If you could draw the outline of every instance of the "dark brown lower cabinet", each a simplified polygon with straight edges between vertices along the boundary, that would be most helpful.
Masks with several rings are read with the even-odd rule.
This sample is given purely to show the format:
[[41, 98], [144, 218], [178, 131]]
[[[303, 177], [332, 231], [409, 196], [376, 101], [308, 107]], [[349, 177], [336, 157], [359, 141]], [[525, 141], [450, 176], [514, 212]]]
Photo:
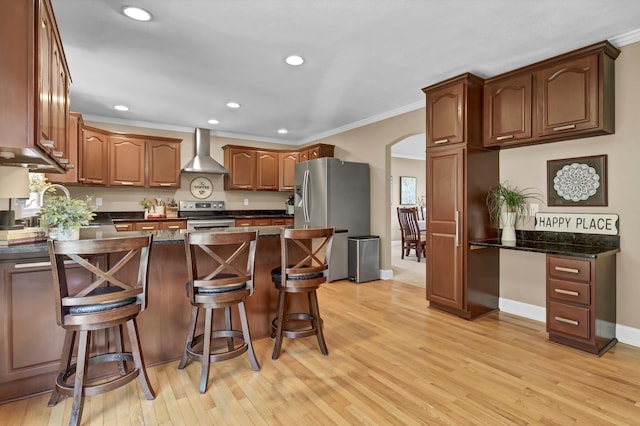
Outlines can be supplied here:
[[430, 307], [454, 314], [466, 319], [471, 319], [498, 310], [499, 280], [499, 254], [497, 250], [470, 250], [468, 240], [495, 238], [497, 232], [490, 224], [485, 202], [486, 193], [498, 180], [498, 152], [460, 146], [438, 150], [427, 150], [427, 297]]
[[616, 334], [616, 254], [611, 254], [589, 259], [551, 255], [547, 255], [547, 329], [550, 341], [562, 344], [600, 356], [617, 343]]

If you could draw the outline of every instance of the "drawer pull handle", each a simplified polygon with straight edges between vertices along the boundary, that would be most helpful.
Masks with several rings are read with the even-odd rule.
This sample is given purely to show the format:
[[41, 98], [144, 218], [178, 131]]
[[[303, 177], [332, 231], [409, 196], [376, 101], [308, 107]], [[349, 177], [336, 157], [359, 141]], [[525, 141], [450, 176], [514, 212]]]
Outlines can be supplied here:
[[559, 322], [561, 322], [572, 325], [577, 326], [579, 325], [579, 322], [577, 321], [561, 317], [555, 316], [554, 319]]
[[179, 229], [179, 225], [170, 225], [166, 228], [171, 229]]
[[553, 268], [557, 271], [570, 273], [579, 274], [580, 272], [580, 270], [579, 269], [556, 266], [556, 267]]
[[506, 135], [497, 137], [496, 140], [499, 141], [510, 139], [513, 139], [514, 137], [513, 133], [512, 135]]
[[448, 137], [447, 139], [443, 139], [437, 140], [434, 141], [434, 144], [440, 144], [445, 143], [449, 141]]
[[553, 290], [557, 293], [567, 295], [575, 296], [579, 296], [580, 293], [576, 291], [565, 290], [563, 289], [556, 288]]
[[[37, 262], [27, 263], [17, 264], [13, 267], [16, 269], [32, 268], [43, 267], [50, 267], [51, 263], [47, 261], [48, 262]], [[64, 264], [75, 264], [76, 262], [72, 260], [66, 260], [65, 259]]]
[[50, 140], [43, 140], [41, 143], [44, 147], [53, 149], [55, 148], [55, 144], [54, 141]]
[[132, 182], [123, 181], [119, 183], [122, 185], [130, 186], [133, 185], [133, 182]]
[[575, 124], [570, 124], [572, 125], [567, 125], [556, 127], [553, 128], [553, 131], [557, 131], [573, 129], [577, 127], [576, 126]]
[[159, 183], [161, 184], [159, 185], [164, 187], [165, 186], [167, 187], [173, 185], [170, 183]]
[[154, 227], [152, 226], [144, 226], [140, 228], [143, 230], [154, 230]]

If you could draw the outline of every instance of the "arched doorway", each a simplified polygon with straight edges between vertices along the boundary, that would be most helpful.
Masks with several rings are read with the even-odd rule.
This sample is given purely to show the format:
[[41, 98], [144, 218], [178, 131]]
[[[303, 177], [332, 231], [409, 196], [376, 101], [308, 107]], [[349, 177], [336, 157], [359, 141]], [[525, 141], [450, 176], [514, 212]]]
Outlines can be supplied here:
[[393, 279], [424, 287], [426, 286], [426, 262], [424, 258], [419, 263], [413, 252], [402, 260], [400, 243], [401, 239], [396, 210], [401, 205], [400, 192], [400, 176], [417, 177], [416, 198], [417, 203], [424, 202], [426, 195], [426, 136], [422, 133], [405, 137], [392, 143], [387, 151], [389, 155], [387, 173], [390, 184], [389, 196], [390, 200], [389, 206], [390, 210], [390, 244], [391, 262], [393, 273]]

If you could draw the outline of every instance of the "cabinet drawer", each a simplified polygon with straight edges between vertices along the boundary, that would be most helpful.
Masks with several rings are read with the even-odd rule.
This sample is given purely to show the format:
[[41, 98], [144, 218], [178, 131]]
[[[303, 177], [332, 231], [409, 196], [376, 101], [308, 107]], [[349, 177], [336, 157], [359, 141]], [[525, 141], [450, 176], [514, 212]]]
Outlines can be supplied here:
[[560, 280], [550, 279], [548, 281], [548, 287], [547, 291], [550, 298], [576, 303], [587, 305], [591, 304], [590, 295], [590, 285], [588, 284]]
[[591, 277], [590, 270], [590, 261], [572, 258], [548, 256], [548, 278], [556, 278], [564, 280], [590, 282]]
[[558, 332], [589, 340], [590, 336], [590, 329], [589, 325], [590, 313], [589, 309], [551, 301], [549, 301], [548, 308], [548, 326], [549, 332]]

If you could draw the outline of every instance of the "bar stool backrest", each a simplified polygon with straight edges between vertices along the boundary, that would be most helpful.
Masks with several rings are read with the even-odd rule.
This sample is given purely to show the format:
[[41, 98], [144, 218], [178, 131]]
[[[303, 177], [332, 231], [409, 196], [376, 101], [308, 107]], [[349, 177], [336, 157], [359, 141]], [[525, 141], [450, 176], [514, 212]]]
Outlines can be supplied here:
[[[307, 285], [318, 285], [327, 281], [329, 274], [329, 265], [335, 229], [331, 227], [329, 228], [294, 229], [282, 229], [281, 234], [281, 270], [286, 272], [281, 275], [281, 286], [300, 286], [300, 281], [305, 281]], [[298, 258], [292, 256], [293, 248], [304, 253]]]
[[[149, 258], [153, 235], [149, 234], [144, 236], [110, 238], [104, 239], [63, 241], [49, 240], [48, 245], [53, 277], [57, 324], [61, 326], [68, 325], [93, 323], [121, 317], [124, 310], [133, 314], [146, 308]], [[90, 273], [93, 281], [82, 285], [81, 289], [77, 291], [78, 280], [72, 279], [66, 272], [79, 267]], [[104, 255], [102, 262], [92, 262], [91, 257]], [[69, 291], [71, 282], [75, 292]]]
[[[188, 274], [188, 290], [191, 301], [196, 302], [200, 293], [209, 295], [232, 290], [245, 283], [245, 288], [249, 290], [249, 295], [253, 294], [253, 283], [255, 254], [258, 235], [258, 231], [251, 231], [247, 232], [194, 232], [185, 234], [185, 244]], [[207, 255], [198, 262], [198, 257]]]

